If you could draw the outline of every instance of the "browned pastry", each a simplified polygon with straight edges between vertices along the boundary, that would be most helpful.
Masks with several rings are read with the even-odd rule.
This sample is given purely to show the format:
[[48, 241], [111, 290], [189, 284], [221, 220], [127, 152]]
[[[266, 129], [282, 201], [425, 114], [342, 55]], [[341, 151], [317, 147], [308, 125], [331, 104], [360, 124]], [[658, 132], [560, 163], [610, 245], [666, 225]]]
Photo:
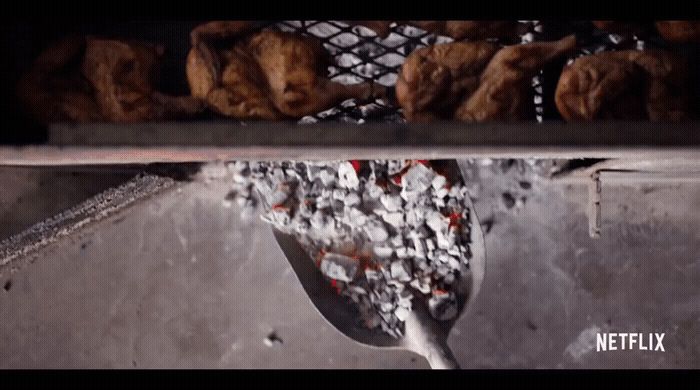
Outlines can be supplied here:
[[91, 86], [82, 76], [80, 69], [80, 63], [84, 49], [85, 42], [82, 37], [70, 36], [50, 46], [39, 55], [28, 72], [22, 75], [17, 86], [18, 98], [33, 117], [41, 123], [47, 123], [57, 121], [78, 121], [82, 122], [99, 120], [101, 116], [93, 95]]
[[563, 70], [555, 94], [555, 103], [562, 116], [567, 120], [623, 119], [630, 120], [679, 120], [687, 118], [689, 110], [689, 97], [687, 89], [687, 80], [688, 70], [686, 61], [665, 51], [653, 50], [644, 51], [632, 50], [614, 52], [604, 52], [579, 58]]
[[104, 119], [121, 122], [133, 122], [157, 119], [170, 119], [194, 114], [202, 110], [202, 103], [192, 97], [174, 97], [161, 94], [153, 88], [159, 74], [158, 64], [165, 50], [160, 46], [155, 46], [144, 43], [88, 38], [86, 44], [85, 57], [83, 63], [83, 73], [93, 86], [96, 99]]
[[656, 21], [656, 27], [662, 37], [667, 41], [675, 43], [700, 43], [700, 21]]
[[467, 98], [477, 89], [481, 74], [490, 60], [498, 50], [498, 46], [492, 43], [484, 42], [456, 42], [425, 47], [415, 50], [407, 57], [401, 68], [396, 85], [396, 98], [404, 112], [404, 116], [409, 120], [452, 119], [456, 109], [463, 99]]
[[531, 77], [547, 63], [575, 49], [575, 36], [568, 36], [558, 41], [550, 42], [539, 42], [500, 48], [494, 44], [486, 42], [456, 42], [436, 45], [419, 49], [410, 54], [401, 69], [396, 86], [396, 97], [408, 121], [436, 119], [453, 119], [474, 122], [523, 119], [526, 115], [525, 111]]
[[355, 21], [351, 23], [365, 26], [373, 30], [381, 37], [386, 37], [391, 33], [390, 25], [395, 22], [416, 27], [435, 34], [440, 35], [448, 36], [458, 40], [464, 39], [475, 40], [481, 40], [491, 38], [512, 38], [517, 36], [518, 25], [517, 21], [463, 21], [452, 20], [448, 21]]
[[[326, 76], [328, 67], [331, 63], [329, 56], [316, 39], [296, 34], [273, 31], [263, 31], [247, 34], [249, 26], [245, 24], [223, 24], [218, 25], [204, 24], [193, 31], [193, 47], [187, 57], [187, 76], [192, 95], [204, 100], [216, 111], [222, 114], [240, 119], [261, 119], [274, 120], [288, 118], [299, 118], [328, 109], [345, 100], [354, 98], [362, 100], [385, 95], [385, 88], [367, 83], [345, 85], [331, 81]], [[203, 28], [210, 32], [222, 27], [225, 31], [217, 33], [221, 36], [238, 38], [226, 49], [217, 49], [207, 41], [194, 39]]]
[[161, 94], [153, 88], [158, 72], [158, 62], [163, 52], [163, 48], [142, 43], [79, 37], [69, 37], [48, 48], [37, 58], [30, 71], [19, 81], [18, 92], [20, 98], [36, 118], [45, 123], [64, 120], [81, 122], [100, 121], [131, 122], [158, 119], [168, 119], [191, 115], [202, 110], [203, 106], [198, 100], [190, 97], [174, 97]]

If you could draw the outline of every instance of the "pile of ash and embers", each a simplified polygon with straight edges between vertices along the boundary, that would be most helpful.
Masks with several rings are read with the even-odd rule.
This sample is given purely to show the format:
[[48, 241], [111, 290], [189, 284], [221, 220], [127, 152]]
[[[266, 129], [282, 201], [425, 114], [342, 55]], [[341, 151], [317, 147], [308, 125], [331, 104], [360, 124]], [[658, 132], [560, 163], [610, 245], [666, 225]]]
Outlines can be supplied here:
[[284, 232], [294, 234], [307, 249], [318, 267], [338, 293], [355, 302], [363, 323], [370, 328], [379, 328], [397, 338], [403, 335], [405, 320], [411, 311], [413, 299], [425, 299], [431, 315], [438, 320], [450, 320], [458, 314], [457, 298], [454, 289], [468, 270], [470, 255], [470, 210], [465, 204], [467, 189], [460, 177], [451, 177], [447, 171], [425, 160], [401, 161], [374, 160], [342, 162], [237, 162], [230, 165], [234, 172], [234, 187], [230, 199], [235, 199], [249, 216], [253, 215], [258, 197], [264, 207], [262, 218]]

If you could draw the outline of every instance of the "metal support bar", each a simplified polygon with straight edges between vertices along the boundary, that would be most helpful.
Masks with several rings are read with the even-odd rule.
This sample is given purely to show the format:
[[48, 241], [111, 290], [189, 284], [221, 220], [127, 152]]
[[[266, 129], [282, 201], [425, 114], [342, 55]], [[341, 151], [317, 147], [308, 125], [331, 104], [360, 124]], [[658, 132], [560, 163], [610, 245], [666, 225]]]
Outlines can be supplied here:
[[[612, 170], [598, 169], [591, 172], [587, 180], [588, 198], [588, 205], [587, 209], [589, 224], [589, 234], [591, 238], [600, 238], [601, 234], [602, 220], [602, 207], [601, 203], [602, 191], [602, 177], [608, 183], [674, 183], [683, 182], [700, 183], [700, 171], [682, 172], [651, 172], [631, 170]], [[573, 181], [582, 177], [579, 175], [574, 175], [567, 178], [567, 181]]]
[[305, 125], [285, 122], [260, 122], [243, 125], [233, 121], [216, 122], [152, 122], [129, 125], [113, 124], [60, 124], [49, 127], [47, 143], [14, 147], [0, 146], [0, 165], [146, 164], [156, 162], [203, 162], [241, 159], [264, 160], [413, 159], [506, 158], [597, 158], [654, 159], [681, 158], [700, 161], [700, 121], [674, 124], [654, 122], [546, 123], [521, 122], [472, 124], [452, 122], [412, 123], [378, 123], [354, 124], [329, 122]]
[[591, 238], [600, 238], [601, 226], [601, 197], [602, 187], [600, 177], [600, 172], [595, 172], [591, 175], [588, 187], [588, 198], [589, 228], [589, 234]]

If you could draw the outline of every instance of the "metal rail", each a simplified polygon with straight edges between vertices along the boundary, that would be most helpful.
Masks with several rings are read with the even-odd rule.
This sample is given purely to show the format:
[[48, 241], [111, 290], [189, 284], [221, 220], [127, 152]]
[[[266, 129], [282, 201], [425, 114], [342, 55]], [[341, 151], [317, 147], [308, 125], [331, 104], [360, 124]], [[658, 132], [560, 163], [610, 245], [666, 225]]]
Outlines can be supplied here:
[[243, 159], [270, 160], [410, 159], [499, 158], [614, 158], [642, 160], [678, 158], [700, 161], [700, 121], [680, 123], [634, 122], [565, 123], [561, 122], [536, 123], [532, 122], [473, 124], [453, 122], [417, 123], [367, 123], [362, 125], [343, 123], [322, 123], [302, 125], [286, 122], [241, 124], [228, 121], [208, 122], [157, 122], [128, 125], [112, 124], [59, 124], [50, 126], [46, 143], [20, 146], [0, 146], [0, 165], [27, 166], [129, 164], [203, 162]]

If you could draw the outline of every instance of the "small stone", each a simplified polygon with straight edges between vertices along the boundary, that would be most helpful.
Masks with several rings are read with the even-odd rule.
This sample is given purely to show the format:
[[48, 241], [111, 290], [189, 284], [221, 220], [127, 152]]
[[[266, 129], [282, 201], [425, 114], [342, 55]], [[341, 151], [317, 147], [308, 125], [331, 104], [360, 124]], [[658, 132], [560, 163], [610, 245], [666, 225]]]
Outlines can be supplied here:
[[389, 235], [385, 228], [380, 224], [375, 224], [377, 223], [366, 226], [366, 233], [371, 241], [376, 242], [382, 242], [388, 239]]
[[390, 258], [394, 251], [391, 247], [385, 246], [375, 246], [373, 249], [374, 253], [379, 257], [384, 258]]
[[367, 216], [361, 211], [357, 209], [353, 209], [348, 213], [347, 214], [350, 219], [350, 221], [349, 225], [359, 227], [364, 225], [367, 221]]
[[414, 288], [423, 294], [429, 294], [431, 290], [429, 285], [428, 283], [424, 283], [420, 280], [418, 279], [414, 279], [410, 282], [410, 286]]
[[423, 258], [416, 258], [416, 265], [420, 270], [424, 271], [428, 269], [429, 267], [428, 262]]
[[336, 189], [332, 191], [332, 196], [334, 200], [343, 201], [345, 200], [346, 195], [346, 191], [345, 191], [341, 189]]
[[439, 249], [447, 250], [451, 245], [451, 244], [448, 238], [441, 232], [436, 232], [437, 245]]
[[359, 260], [340, 254], [328, 252], [324, 255], [319, 266], [322, 273], [329, 278], [345, 282], [351, 282], [355, 277], [359, 268]]
[[436, 251], [436, 256], [439, 262], [440, 261], [442, 263], [447, 263], [450, 256], [445, 252], [443, 251]]
[[436, 276], [441, 278], [447, 275], [450, 271], [449, 267], [442, 263], [439, 263], [435, 268], [435, 274]]
[[380, 197], [380, 201], [387, 211], [392, 212], [398, 211], [398, 210], [402, 209], [402, 200], [400, 196], [385, 194]]
[[351, 207], [354, 206], [358, 205], [361, 203], [361, 199], [359, 195], [357, 193], [351, 192], [345, 197], [344, 202], [345, 206]]
[[377, 199], [381, 197], [382, 194], [383, 196], [384, 190], [373, 182], [371, 182], [367, 185], [366, 190], [367, 194], [368, 193], [369, 197], [373, 199]]
[[382, 325], [383, 328], [386, 332], [388, 328], [389, 329], [387, 326], [388, 322], [390, 321], [393, 314], [394, 313], [392, 313], [388, 311], [381, 311], [381, 308], [378, 314], [381, 318], [383, 320]]
[[435, 248], [436, 248], [435, 245], [434, 241], [431, 239], [427, 239], [424, 241], [428, 252], [434, 252]]
[[380, 273], [376, 271], [368, 269], [364, 271], [365, 277], [368, 280], [366, 281], [373, 282], [378, 281], [380, 278]]
[[459, 270], [461, 265], [460, 261], [456, 258], [452, 256], [448, 256], [447, 261], [448, 266], [454, 270]]
[[379, 307], [380, 311], [386, 313], [390, 313], [394, 308], [394, 304], [391, 302], [380, 302]]
[[441, 232], [447, 228], [449, 224], [449, 219], [445, 217], [439, 212], [435, 211], [432, 211], [426, 215], [426, 225], [435, 232]]
[[407, 248], [403, 246], [396, 248], [396, 254], [399, 259], [405, 259], [409, 257]]
[[367, 291], [363, 288], [359, 286], [349, 285], [347, 289], [354, 294], [361, 295], [367, 295]]
[[410, 313], [410, 310], [402, 306], [398, 306], [394, 312], [394, 313], [399, 320], [404, 322]]
[[445, 207], [446, 207], [453, 210], [458, 208], [459, 206], [458, 202], [456, 199], [452, 198], [448, 198], [447, 202], [445, 203]]
[[404, 218], [404, 214], [399, 212], [396, 212], [392, 213], [387, 213], [382, 216], [383, 220], [388, 223], [388, 224], [397, 228], [403, 227], [405, 223]]
[[463, 187], [458, 185], [454, 185], [456, 186], [451, 187], [448, 193], [448, 196], [455, 199], [460, 200], [464, 199], [464, 194], [462, 191]]
[[386, 161], [386, 171], [389, 175], [393, 175], [398, 173], [402, 171], [407, 165], [407, 161], [405, 160], [390, 160]]
[[378, 216], [383, 217], [383, 215], [387, 214], [388, 212], [383, 208], [375, 208], [373, 211], [374, 214]]
[[403, 192], [409, 193], [414, 192], [423, 192], [431, 186], [436, 173], [431, 169], [422, 164], [415, 164], [403, 175], [402, 182]]
[[326, 169], [321, 169], [319, 172], [318, 177], [323, 185], [327, 187], [335, 183], [336, 177], [335, 179], [335, 174]]
[[310, 223], [306, 220], [298, 220], [296, 224], [295, 231], [299, 234], [303, 235], [307, 233], [311, 227]]
[[413, 240], [416, 239], [421, 239], [421, 240], [427, 237], [428, 233], [426, 229], [422, 226], [421, 226], [417, 228], [409, 231], [407, 236]]
[[452, 245], [447, 249], [447, 253], [452, 256], [456, 257], [460, 257], [461, 252], [460, 251], [458, 246], [456, 245]]
[[413, 240], [415, 255], [418, 258], [425, 258], [425, 255], [426, 249], [422, 239], [415, 237], [414, 236]]
[[434, 318], [442, 321], [452, 319], [458, 314], [456, 298], [454, 293], [440, 292], [434, 292], [432, 297], [428, 300], [429, 311]]
[[444, 189], [447, 182], [447, 179], [442, 175], [436, 175], [433, 179], [431, 184], [434, 190]]
[[324, 213], [319, 210], [313, 214], [313, 215], [310, 220], [310, 223], [313, 228], [319, 230], [325, 229], [328, 222], [327, 217]]
[[261, 217], [265, 220], [271, 223], [281, 227], [286, 227], [290, 224], [291, 220], [289, 213], [289, 210], [282, 208], [277, 208], [269, 211], [268, 213]]
[[353, 166], [350, 162], [343, 162], [338, 166], [339, 186], [350, 189], [357, 189], [359, 185], [359, 179], [355, 170]]
[[393, 237], [392, 237], [390, 241], [393, 246], [395, 247], [399, 247], [403, 246], [404, 243], [403, 238], [401, 235], [397, 235]]
[[411, 301], [413, 297], [413, 294], [408, 289], [404, 289], [399, 293], [398, 300], [398, 304], [401, 306], [407, 307], [407, 308], [411, 307]]
[[411, 274], [411, 270], [405, 262], [401, 261], [396, 261], [391, 263], [391, 274], [392, 278], [402, 282], [408, 282], [412, 280]]

